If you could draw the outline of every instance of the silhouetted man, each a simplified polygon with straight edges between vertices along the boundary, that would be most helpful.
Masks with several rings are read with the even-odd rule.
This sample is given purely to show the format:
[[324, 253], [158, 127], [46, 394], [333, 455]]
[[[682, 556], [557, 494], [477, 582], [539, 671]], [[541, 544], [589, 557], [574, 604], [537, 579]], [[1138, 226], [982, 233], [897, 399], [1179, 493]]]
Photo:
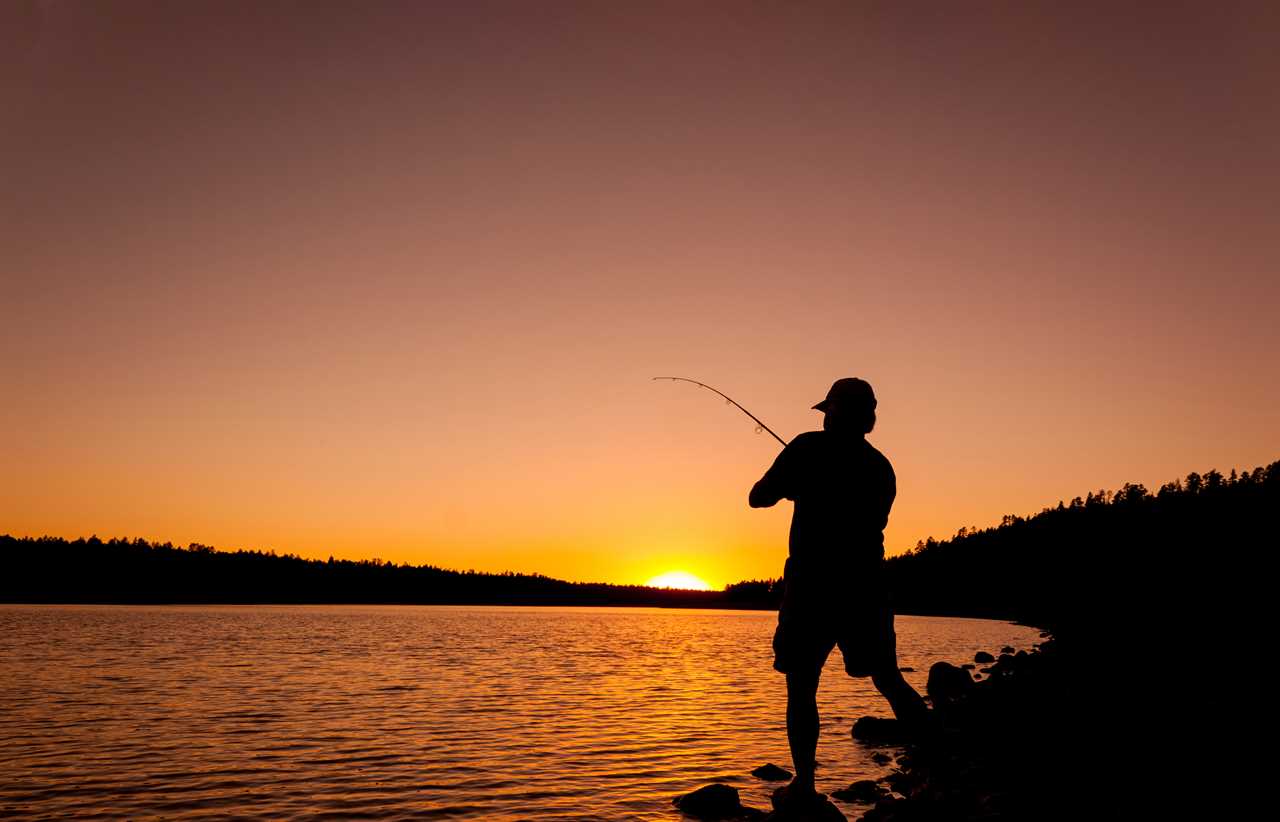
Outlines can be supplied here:
[[922, 720], [928, 709], [921, 697], [903, 678], [897, 665], [893, 615], [885, 585], [883, 569], [883, 532], [896, 492], [896, 479], [889, 461], [864, 438], [875, 424], [876, 401], [870, 384], [858, 378], [837, 379], [823, 401], [812, 407], [824, 413], [823, 431], [805, 432], [791, 441], [749, 493], [751, 507], [770, 507], [783, 498], [795, 501], [783, 581], [785, 589], [773, 643], [776, 669], [787, 676], [787, 733], [796, 775], [781, 798], [788, 803], [815, 799], [814, 766], [819, 727], [816, 695], [821, 671], [830, 652], [838, 644], [849, 676], [869, 677], [887, 699], [899, 720], [914, 723]]

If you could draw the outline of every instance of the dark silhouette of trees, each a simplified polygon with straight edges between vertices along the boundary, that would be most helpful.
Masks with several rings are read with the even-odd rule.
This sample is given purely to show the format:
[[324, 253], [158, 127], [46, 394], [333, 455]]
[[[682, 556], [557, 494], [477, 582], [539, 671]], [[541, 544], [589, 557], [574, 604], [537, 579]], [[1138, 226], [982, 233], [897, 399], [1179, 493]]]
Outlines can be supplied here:
[[1276, 544], [1276, 511], [1280, 509], [1280, 461], [1266, 466], [1224, 476], [1215, 470], [1163, 484], [1153, 496], [1143, 484], [1126, 484], [1117, 491], [1098, 490], [1027, 517], [1006, 514], [999, 526], [985, 529], [961, 528], [951, 540], [929, 538], [887, 563], [899, 613], [964, 615], [1013, 619], [1063, 632], [1098, 629], [1100, 623], [1118, 618], [1114, 608], [1148, 608], [1163, 602], [1216, 614], [1215, 605], [1242, 593], [1227, 578], [1236, 559], [1257, 546]]
[[731, 595], [721, 591], [681, 591], [634, 586], [567, 582], [540, 575], [449, 570], [429, 565], [397, 564], [380, 560], [307, 560], [291, 554], [248, 550], [222, 551], [195, 542], [184, 548], [172, 544], [123, 539], [100, 540], [96, 536], [72, 541], [54, 537], [22, 538], [0, 535], [0, 560], [5, 570], [0, 585], [0, 602], [188, 603], [404, 603], [543, 605], [635, 605], [685, 607], [768, 607], [751, 599], [752, 590], [737, 590]]
[[[1063, 632], [1083, 627], [1104, 610], [1098, 603], [1138, 603], [1154, 595], [1206, 600], [1231, 596], [1232, 589], [1215, 581], [1232, 556], [1276, 543], [1275, 512], [1280, 509], [1280, 461], [1248, 471], [1193, 473], [1163, 485], [1152, 495], [1142, 484], [1126, 484], [1117, 491], [1097, 490], [1029, 516], [1005, 515], [997, 527], [962, 527], [950, 540], [922, 539], [911, 552], [887, 561], [897, 612], [1013, 619]], [[200, 603], [404, 603], [543, 605], [629, 605], [730, 608], [775, 608], [780, 598], [780, 580], [746, 580], [712, 592], [663, 590], [632, 586], [566, 582], [535, 574], [495, 574], [368, 560], [309, 560], [272, 551], [221, 551], [195, 542], [185, 548], [137, 539], [0, 538], [0, 602]]]
[[724, 595], [726, 602], [726, 607], [769, 608], [775, 608], [779, 605], [782, 595], [782, 579], [750, 580], [727, 585], [724, 590]]

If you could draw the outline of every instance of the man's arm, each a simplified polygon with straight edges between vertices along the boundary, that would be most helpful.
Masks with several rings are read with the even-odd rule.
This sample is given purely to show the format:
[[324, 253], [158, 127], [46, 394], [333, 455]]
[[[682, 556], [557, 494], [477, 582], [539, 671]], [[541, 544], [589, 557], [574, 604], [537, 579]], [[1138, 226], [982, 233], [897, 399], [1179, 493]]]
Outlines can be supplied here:
[[797, 440], [793, 440], [791, 444], [785, 447], [765, 474], [752, 488], [749, 495], [749, 505], [753, 508], [771, 507], [784, 498], [793, 498], [792, 481], [792, 465], [796, 459], [793, 445]]
[[783, 494], [770, 484], [767, 475], [752, 486], [749, 496], [749, 505], [753, 508], [771, 507], [783, 498]]

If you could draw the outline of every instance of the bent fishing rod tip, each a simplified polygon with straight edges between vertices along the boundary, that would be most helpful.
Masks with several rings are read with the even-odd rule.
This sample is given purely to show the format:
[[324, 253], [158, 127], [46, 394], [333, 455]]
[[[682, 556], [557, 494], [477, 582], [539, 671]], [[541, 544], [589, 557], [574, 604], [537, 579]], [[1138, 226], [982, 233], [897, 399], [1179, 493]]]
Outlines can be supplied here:
[[766, 431], [785, 447], [787, 443], [777, 434], [743, 406], [719, 390], [702, 382], [688, 378], [673, 376], [654, 376], [652, 380], [662, 380], [662, 379], [688, 382], [708, 390], [720, 396], [728, 403], [736, 407], [757, 424], [756, 432]]

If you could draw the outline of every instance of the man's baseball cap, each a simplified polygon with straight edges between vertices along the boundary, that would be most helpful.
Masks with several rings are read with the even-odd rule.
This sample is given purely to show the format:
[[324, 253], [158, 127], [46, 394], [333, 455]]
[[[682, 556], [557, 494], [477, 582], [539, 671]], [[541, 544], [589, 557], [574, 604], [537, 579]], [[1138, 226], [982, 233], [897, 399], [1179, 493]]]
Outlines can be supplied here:
[[812, 407], [815, 410], [826, 411], [830, 404], [837, 401], [854, 406], [861, 405], [874, 411], [877, 404], [871, 385], [862, 379], [852, 377], [837, 379], [832, 385], [825, 399]]

